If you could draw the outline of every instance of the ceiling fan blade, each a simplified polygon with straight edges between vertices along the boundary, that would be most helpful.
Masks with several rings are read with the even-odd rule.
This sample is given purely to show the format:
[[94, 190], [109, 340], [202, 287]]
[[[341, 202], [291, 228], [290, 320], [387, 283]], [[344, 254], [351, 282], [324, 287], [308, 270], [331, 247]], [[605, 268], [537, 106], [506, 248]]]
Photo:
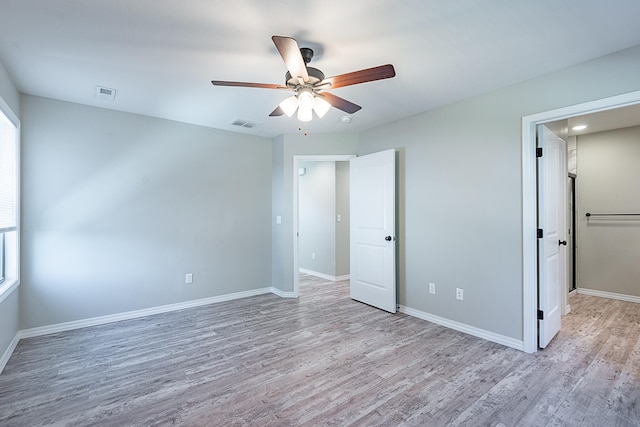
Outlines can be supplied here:
[[285, 86], [274, 84], [270, 84], [256, 83], [244, 82], [222, 81], [214, 80], [210, 82], [215, 86], [220, 86], [243, 87], [259, 88], [276, 89], [289, 89]]
[[396, 75], [394, 67], [390, 64], [380, 66], [361, 70], [336, 76], [325, 79], [321, 84], [327, 83], [331, 83], [331, 89], [363, 83], [373, 81], [385, 79], [394, 77]]
[[300, 77], [306, 83], [309, 79], [309, 78], [305, 62], [301, 54], [300, 49], [295, 39], [288, 37], [277, 36], [273, 35], [272, 39], [281, 56], [284, 61], [286, 66], [292, 77]]
[[284, 112], [279, 105], [274, 111], [269, 114], [270, 117], [282, 116], [284, 113]]
[[323, 92], [320, 96], [321, 96], [330, 104], [334, 107], [339, 109], [350, 114], [354, 113], [360, 110], [362, 107], [358, 105], [337, 96], [327, 92]]

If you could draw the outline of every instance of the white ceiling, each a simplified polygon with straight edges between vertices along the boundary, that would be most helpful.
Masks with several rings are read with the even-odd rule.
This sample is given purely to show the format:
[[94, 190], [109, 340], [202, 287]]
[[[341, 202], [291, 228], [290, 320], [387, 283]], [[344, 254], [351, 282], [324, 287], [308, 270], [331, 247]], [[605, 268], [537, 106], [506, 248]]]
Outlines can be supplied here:
[[[636, 45], [640, 45], [640, 1], [634, 0], [361, 0], [179, 0], [0, 0], [0, 59], [21, 92], [35, 95], [269, 137], [299, 131], [296, 118], [267, 116], [289, 93], [276, 90], [211, 86], [211, 79], [283, 84], [286, 69], [271, 40], [272, 35], [293, 36], [301, 47], [312, 47], [317, 54], [311, 64], [329, 76], [389, 63], [395, 65], [396, 78], [337, 89], [332, 93], [362, 106], [348, 126], [339, 120], [344, 113], [333, 108], [326, 116], [302, 126], [308, 132], [357, 132]], [[96, 84], [118, 90], [114, 103], [95, 98]], [[233, 127], [230, 123], [238, 118], [262, 123], [253, 129]]]
[[[640, 104], [635, 104], [627, 106], [581, 115], [548, 123], [545, 124], [552, 129], [557, 135], [563, 138], [570, 136], [582, 135], [601, 132], [635, 126], [640, 126]], [[576, 126], [586, 126], [586, 128], [578, 130], [572, 128]]]

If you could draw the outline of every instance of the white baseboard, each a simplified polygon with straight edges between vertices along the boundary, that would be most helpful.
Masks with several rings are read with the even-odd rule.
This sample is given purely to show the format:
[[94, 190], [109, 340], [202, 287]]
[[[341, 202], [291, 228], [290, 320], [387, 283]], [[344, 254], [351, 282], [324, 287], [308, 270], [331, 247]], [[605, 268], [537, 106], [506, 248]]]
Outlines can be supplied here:
[[333, 276], [318, 272], [313, 271], [307, 269], [299, 268], [299, 272], [321, 278], [330, 281], [335, 282], [340, 281], [347, 280], [351, 279], [349, 274], [340, 276]]
[[0, 374], [2, 373], [4, 368], [8, 362], [8, 361], [15, 349], [20, 339], [20, 337], [19, 333], [17, 333], [0, 359]]
[[91, 318], [22, 330], [18, 334], [19, 338], [26, 338], [45, 335], [55, 333], [126, 320], [190, 308], [243, 298], [270, 293], [272, 292], [272, 288], [264, 288], [253, 290], [195, 300], [145, 309]]
[[588, 289], [584, 288], [578, 288], [577, 290], [578, 294], [582, 294], [586, 295], [599, 297], [612, 299], [636, 303], [640, 303], [640, 297], [636, 296], [615, 293], [597, 290]]
[[271, 293], [272, 293], [282, 298], [298, 298], [299, 296], [296, 292], [291, 292], [283, 291], [274, 287], [271, 288]]
[[517, 350], [524, 351], [524, 340], [518, 340], [468, 325], [437, 316], [424, 312], [400, 305], [398, 306], [399, 312], [424, 320], [477, 337], [506, 346]]

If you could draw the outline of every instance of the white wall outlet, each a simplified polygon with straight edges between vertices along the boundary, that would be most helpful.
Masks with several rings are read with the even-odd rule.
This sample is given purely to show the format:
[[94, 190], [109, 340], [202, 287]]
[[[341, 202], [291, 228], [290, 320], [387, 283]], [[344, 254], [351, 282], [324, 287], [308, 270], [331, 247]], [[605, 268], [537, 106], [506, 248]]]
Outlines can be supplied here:
[[436, 290], [435, 283], [430, 282], [429, 285], [429, 293], [431, 294], [435, 294], [436, 292]]
[[191, 273], [187, 273], [185, 276], [185, 283], [187, 284], [191, 284], [193, 281], [193, 274]]
[[337, 214], [337, 222], [341, 222], [341, 214]]
[[278, 215], [277, 217], [276, 215], [276, 224], [281, 224], [282, 222], [282, 217]]
[[311, 254], [311, 259], [314, 260], [316, 260], [316, 254], [314, 253]]
[[463, 300], [463, 289], [459, 288], [456, 288], [456, 299], [459, 300]]

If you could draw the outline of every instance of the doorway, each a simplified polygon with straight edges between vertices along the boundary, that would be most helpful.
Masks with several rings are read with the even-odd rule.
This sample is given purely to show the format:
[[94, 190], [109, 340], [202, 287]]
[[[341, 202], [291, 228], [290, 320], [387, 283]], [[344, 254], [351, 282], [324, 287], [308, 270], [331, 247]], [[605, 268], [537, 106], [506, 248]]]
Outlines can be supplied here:
[[[531, 115], [522, 117], [523, 205], [523, 233], [522, 237], [523, 249], [523, 350], [531, 354], [537, 351], [538, 324], [537, 313], [538, 292], [537, 287], [538, 283], [537, 232], [537, 205], [536, 142], [535, 138], [537, 125], [591, 113], [608, 110], [640, 103], [640, 91], [630, 93]], [[562, 292], [565, 299], [568, 292]]]
[[299, 182], [298, 202], [299, 224], [299, 272], [311, 275], [331, 282], [335, 282], [348, 279], [350, 267], [349, 262], [349, 162], [319, 161], [300, 161], [298, 170]]
[[[299, 277], [301, 261], [300, 244], [300, 234], [301, 230], [300, 217], [300, 178], [306, 175], [302, 173], [301, 169], [304, 162], [348, 162], [352, 158], [357, 157], [354, 155], [302, 155], [293, 157], [293, 237], [293, 293], [297, 298], [299, 295]], [[343, 218], [341, 213], [340, 222], [341, 225], [348, 224], [348, 218]], [[309, 258], [313, 257], [314, 252], [310, 251], [306, 251], [304, 256]], [[338, 219], [336, 215], [334, 223], [338, 223]], [[319, 255], [315, 252], [315, 261]], [[336, 278], [335, 275], [327, 275]]]

